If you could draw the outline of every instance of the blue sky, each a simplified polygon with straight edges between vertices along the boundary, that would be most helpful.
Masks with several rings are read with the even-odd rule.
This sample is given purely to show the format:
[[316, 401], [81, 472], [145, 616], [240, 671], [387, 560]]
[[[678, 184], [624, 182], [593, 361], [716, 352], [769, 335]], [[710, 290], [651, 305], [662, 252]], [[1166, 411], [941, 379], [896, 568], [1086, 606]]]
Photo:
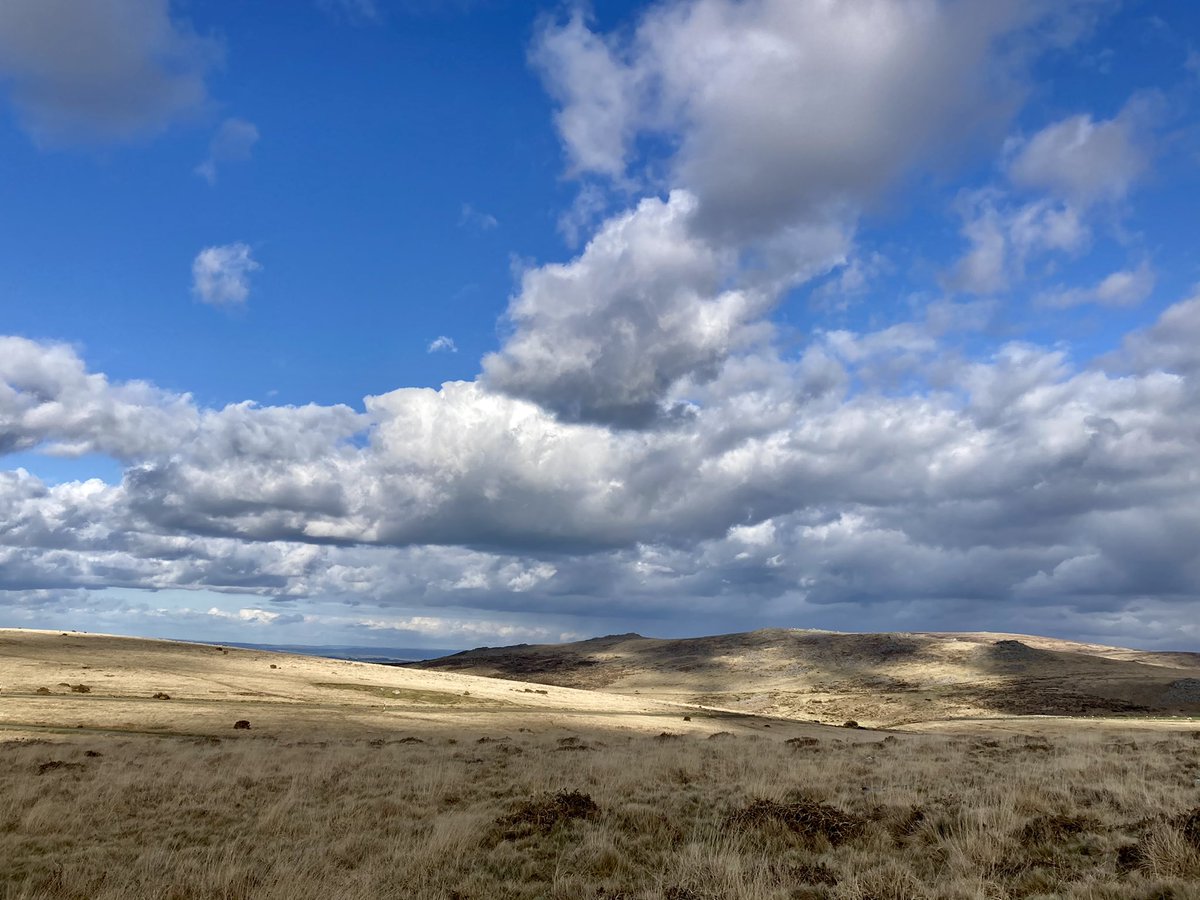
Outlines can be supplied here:
[[572, 4], [461, 0], [316, 0], [288, 6], [218, 2], [13, 0], [0, 17], [0, 342], [0, 624], [286, 643], [468, 646], [632, 630], [666, 635], [770, 626], [1021, 630], [1129, 644], [1200, 647], [1196, 443], [1200, 435], [1200, 267], [1194, 254], [1200, 175], [1200, 14], [1189, 6], [1100, 0], [945, 2], [698, 0]]

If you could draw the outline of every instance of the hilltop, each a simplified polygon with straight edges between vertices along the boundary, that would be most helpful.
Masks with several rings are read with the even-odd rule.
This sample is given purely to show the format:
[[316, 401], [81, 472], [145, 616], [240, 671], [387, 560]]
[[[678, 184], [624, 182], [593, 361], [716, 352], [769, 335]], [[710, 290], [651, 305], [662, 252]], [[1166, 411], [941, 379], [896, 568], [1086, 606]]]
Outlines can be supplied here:
[[587, 689], [832, 724], [849, 719], [884, 727], [917, 727], [947, 720], [1038, 715], [1073, 716], [1194, 716], [1200, 714], [1200, 654], [1143, 651], [1027, 635], [988, 633], [896, 633], [856, 634], [793, 629], [766, 630], [688, 639], [656, 639], [634, 634], [613, 635], [569, 644], [481, 648], [415, 664], [421, 668]]

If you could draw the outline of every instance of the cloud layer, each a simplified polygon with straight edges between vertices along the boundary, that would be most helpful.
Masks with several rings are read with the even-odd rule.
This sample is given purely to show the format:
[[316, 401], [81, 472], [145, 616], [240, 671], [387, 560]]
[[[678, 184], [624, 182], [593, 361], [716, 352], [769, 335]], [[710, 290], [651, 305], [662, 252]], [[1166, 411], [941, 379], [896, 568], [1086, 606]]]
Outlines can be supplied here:
[[198, 409], [188, 398], [90, 375], [70, 349], [8, 339], [0, 400], [0, 434], [6, 447], [44, 445], [59, 453], [109, 452], [127, 463], [124, 481], [47, 485], [19, 470], [0, 477], [4, 590], [190, 586], [283, 598], [334, 597], [387, 605], [666, 616], [680, 603], [697, 604], [714, 618], [859, 605], [935, 604], [991, 604], [1013, 620], [1039, 624], [1074, 610], [1113, 617], [1149, 600], [1185, 615], [1197, 599], [1200, 522], [1193, 452], [1200, 435], [1197, 345], [1200, 299], [1171, 306], [1157, 325], [1132, 337], [1108, 370], [1072, 368], [1060, 352], [1023, 344], [1003, 345], [990, 360], [959, 363], [950, 379], [962, 392], [898, 395], [846, 387], [898, 353], [923, 378], [947, 378], [941, 344], [926, 323], [877, 333], [831, 333], [792, 363], [766, 353], [728, 362], [695, 393], [694, 415], [682, 424], [647, 432], [568, 423], [538, 406], [466, 382], [433, 390], [406, 389], [367, 399], [365, 414], [340, 407]]

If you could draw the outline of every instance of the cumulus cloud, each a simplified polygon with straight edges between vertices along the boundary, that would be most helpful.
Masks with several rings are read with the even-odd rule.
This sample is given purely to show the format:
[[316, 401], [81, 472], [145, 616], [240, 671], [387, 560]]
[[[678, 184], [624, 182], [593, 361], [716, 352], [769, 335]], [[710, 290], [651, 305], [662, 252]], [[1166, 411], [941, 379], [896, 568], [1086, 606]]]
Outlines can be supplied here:
[[585, 183], [578, 190], [569, 208], [558, 219], [558, 229], [569, 247], [577, 248], [584, 238], [602, 217], [609, 205], [609, 199], [603, 188], [593, 183]]
[[[783, 617], [878, 604], [880, 617], [901, 614], [891, 604], [924, 604], [931, 615], [985, 599], [1031, 621], [1049, 609], [1115, 614], [1147, 596], [1186, 607], [1200, 596], [1192, 549], [1200, 535], [1190, 448], [1200, 442], [1196, 299], [1177, 304], [1126, 346], [1125, 373], [1073, 368], [1064, 352], [1025, 344], [1005, 344], [989, 359], [952, 363], [959, 393], [896, 392], [891, 375], [873, 389], [870, 373], [901, 360], [909, 377], [945, 377], [945, 338], [927, 321], [870, 332], [829, 332], [793, 363], [765, 353], [731, 360], [694, 392], [695, 413], [680, 426], [637, 433], [566, 422], [535, 405], [468, 382], [369, 397], [365, 414], [325, 407], [204, 409], [87, 374], [91, 392], [5, 373], [6, 397], [21, 396], [24, 418], [4, 418], [5, 447], [28, 444], [31, 420], [43, 442], [71, 438], [81, 450], [119, 444], [108, 435], [127, 416], [62, 415], [60, 399], [79, 392], [76, 403], [110, 409], [116, 400], [149, 407], [121, 485], [92, 482], [51, 486], [20, 470], [0, 477], [0, 590], [73, 590], [83, 587], [189, 587], [275, 598], [332, 597], [376, 605], [636, 617], [670, 615], [682, 601], [708, 622], [730, 624], [731, 605]], [[32, 344], [29, 352], [77, 371], [83, 366], [66, 348]], [[169, 426], [170, 440], [145, 434]], [[35, 369], [30, 357], [16, 371]]]
[[1169, 307], [1150, 329], [1130, 335], [1125, 340], [1122, 353], [1117, 355], [1116, 360], [1132, 364], [1138, 371], [1147, 372], [1160, 368], [1170, 372], [1193, 376], [1200, 374], [1200, 309], [1200, 287], [1192, 298]]
[[[962, 192], [956, 208], [963, 221], [962, 234], [971, 245], [945, 279], [951, 288], [978, 294], [994, 294], [1024, 279], [1026, 263], [1043, 254], [1077, 255], [1089, 246], [1097, 210], [1125, 199], [1150, 163], [1152, 130], [1158, 104], [1157, 95], [1145, 94], [1133, 97], [1114, 119], [1097, 121], [1089, 114], [1080, 114], [1051, 123], [1030, 137], [1010, 137], [1003, 151], [1003, 168], [1010, 185]], [[1061, 288], [1044, 292], [1041, 301], [1050, 306], [1071, 306], [1093, 302], [1108, 306], [1133, 305], [1148, 296], [1155, 276], [1147, 266], [1113, 274], [1108, 281], [1091, 289]], [[1030, 191], [1039, 194], [1028, 200]]]
[[1096, 202], [1122, 200], [1147, 167], [1150, 159], [1149, 122], [1155, 105], [1149, 97], [1133, 99], [1114, 119], [1097, 121], [1090, 114], [1078, 114], [1049, 125], [1026, 140], [1015, 141], [1010, 148], [1012, 156], [1008, 166], [1009, 177], [1017, 186], [1048, 191], [1081, 207], [1086, 207]]
[[[474, 635], [570, 635], [556, 623], [519, 624], [519, 616], [676, 623], [683, 608], [695, 630], [722, 630], [752, 622], [890, 627], [1064, 627], [1163, 636], [1130, 620], [1139, 609], [1186, 624], [1200, 596], [1195, 448], [1200, 439], [1200, 299], [1176, 303], [1101, 366], [1074, 362], [1070, 346], [1008, 341], [967, 356], [957, 342], [989, 315], [989, 302], [930, 304], [899, 320], [839, 329], [812, 327], [798, 348], [785, 348], [768, 316], [794, 286], [830, 272], [840, 297], [866, 290], [887, 263], [853, 242], [860, 213], [883, 191], [952, 143], [958, 126], [1003, 121], [1018, 59], [1005, 54], [1040, 16], [1041, 4], [786, 3], [781, 0], [693, 0], [655, 5], [627, 36], [597, 34], [580, 15], [546, 27], [533, 53], [560, 105], [558, 123], [573, 171], [617, 188], [579, 214], [588, 223], [622, 193], [648, 186], [648, 195], [603, 220], [575, 259], [526, 268], [509, 306], [498, 351], [484, 358], [480, 379], [368, 396], [359, 410], [338, 406], [204, 408], [189, 397], [90, 371], [76, 348], [18, 338], [0, 338], [0, 452], [107, 453], [124, 464], [122, 481], [48, 484], [22, 468], [0, 473], [0, 602], [85, 605], [98, 588], [187, 589], [230, 595], [201, 616], [234, 624], [285, 626], [295, 610], [332, 602], [354, 610], [338, 627], [468, 640]], [[1094, 119], [1051, 127], [1011, 147], [1004, 163], [1019, 193], [994, 188], [962, 195], [959, 210], [973, 256], [954, 273], [964, 290], [997, 293], [1045, 254], [1082, 252], [1091, 238], [1086, 214], [1126, 195], [1141, 171], [1119, 148], [1141, 146], [1137, 134]], [[255, 263], [246, 244], [207, 248], [196, 258], [196, 293], [208, 303], [243, 304]], [[1093, 303], [1136, 303], [1155, 278], [1147, 263], [1081, 289]], [[1063, 172], [1080, 162], [1119, 179], [1119, 191]], [[667, 158], [649, 160], [638, 141], [666, 137]]]
[[550, 642], [577, 640], [584, 636], [550, 628], [515, 625], [502, 621], [443, 617], [437, 616], [407, 616], [403, 617], [378, 617], [368, 618], [357, 624], [371, 631], [384, 631], [397, 632], [406, 636], [430, 637], [445, 641], [478, 643], [482, 639], [496, 640], [509, 643], [519, 641]]
[[8, 0], [0, 5], [0, 80], [7, 81], [23, 127], [40, 143], [51, 144], [82, 140], [117, 140], [159, 130], [183, 116], [196, 112], [207, 103], [206, 76], [221, 59], [220, 45], [214, 39], [197, 35], [184, 21], [172, 16], [169, 0], [95, 0], [83, 4], [67, 0]]
[[233, 621], [240, 624], [267, 625], [293, 624], [299, 617], [269, 610], [254, 608], [243, 608], [232, 612], [213, 607], [207, 611], [207, 616]]
[[[1029, 138], [1012, 138], [1006, 143], [1004, 165], [1010, 188], [992, 187], [962, 193], [956, 207], [963, 221], [962, 232], [970, 247], [950, 270], [945, 282], [950, 288], [977, 294], [995, 294], [1023, 280], [1028, 262], [1048, 254], [1078, 255], [1090, 245], [1096, 207], [1125, 199], [1150, 162], [1150, 126], [1156, 104], [1151, 96], [1134, 97], [1112, 120], [1097, 121], [1083, 113], [1050, 124]], [[1042, 292], [1038, 301], [1047, 306], [1067, 307], [1090, 303], [1111, 306], [1131, 306], [1145, 299], [1154, 287], [1154, 272], [1145, 264], [1136, 269], [1114, 273], [1093, 288], [1060, 287]], [[1041, 193], [1034, 199], [1018, 199], [1020, 191]]]
[[252, 258], [252, 249], [244, 243], [238, 242], [232, 244], [208, 247], [201, 250], [192, 263], [193, 292], [202, 302], [217, 306], [239, 306], [249, 298], [249, 275], [262, 268], [260, 264]]
[[1059, 308], [1064, 308], [1087, 304], [1114, 307], [1128, 307], [1138, 305], [1147, 299], [1153, 291], [1156, 281], [1156, 273], [1148, 263], [1144, 262], [1135, 268], [1115, 271], [1093, 286], [1081, 288], [1060, 287], [1039, 296], [1038, 300], [1042, 305]]
[[946, 3], [795, 3], [788, 0], [681, 0], [653, 5], [629, 37], [598, 35], [579, 14], [544, 29], [532, 55], [560, 106], [556, 120], [573, 173], [593, 172], [618, 180], [630, 177], [635, 141], [643, 134], [669, 134], [678, 151], [669, 163], [671, 185], [690, 189], [704, 204], [700, 224], [709, 231], [742, 236], [766, 233], [796, 221], [823, 218], [840, 205], [865, 203], [933, 150], [975, 128], [1004, 120], [1016, 61], [1001, 53], [1002, 40], [1039, 20], [1037, 5], [1018, 2], [992, 3], [984, 10]]
[[1091, 230], [1078, 208], [1051, 198], [1015, 204], [1003, 191], [991, 188], [963, 193], [956, 206], [963, 220], [962, 233], [971, 246], [956, 263], [946, 280], [950, 288], [976, 294], [995, 294], [1022, 280], [1029, 261], [1053, 252], [1076, 256], [1091, 242]]
[[211, 186], [216, 184], [219, 165], [234, 162], [244, 162], [250, 159], [253, 148], [259, 139], [259, 131], [253, 123], [237, 118], [225, 119], [211, 140], [208, 158], [195, 168], [195, 173], [206, 180]]
[[665, 201], [647, 198], [631, 212], [608, 221], [575, 262], [527, 270], [507, 315], [514, 328], [501, 350], [484, 358], [485, 381], [496, 389], [537, 402], [568, 420], [605, 422], [636, 427], [652, 423], [662, 415], [661, 403], [671, 386], [685, 375], [710, 376], [729, 352], [752, 338], [751, 322], [764, 311], [771, 297], [753, 289], [723, 290], [723, 282], [733, 271], [734, 257], [691, 233], [690, 225], [699, 205], [687, 192], [675, 192]]
[[[579, 11], [543, 26], [531, 55], [559, 107], [556, 120], [572, 174], [588, 179], [565, 226], [569, 238], [604, 206], [596, 178], [623, 192], [640, 188], [667, 194], [604, 220], [581, 255], [568, 265], [547, 265], [527, 271], [506, 315], [511, 328], [500, 351], [484, 360], [484, 381], [494, 389], [535, 401], [565, 420], [644, 428], [686, 413], [686, 406], [669, 406], [668, 395], [682, 383], [703, 383], [729, 358], [765, 336], [764, 317], [792, 288], [851, 260], [855, 230], [862, 211], [908, 174], [1007, 118], [1023, 61], [1033, 26], [1048, 24], [1043, 8], [1019, 2], [990, 4], [986, 11], [944, 3], [794, 3], [789, 0], [674, 0], [650, 6], [628, 33], [600, 34]], [[969, 269], [1001, 269], [1007, 263], [978, 260]], [[1047, 210], [1044, 231], [1064, 231]], [[969, 272], [964, 277], [981, 284], [989, 274]]]
[[623, 178], [627, 165], [628, 148], [643, 115], [640, 105], [644, 102], [638, 83], [641, 77], [634, 66], [627, 65], [603, 37], [590, 30], [582, 14], [576, 10], [565, 23], [546, 27], [531, 51], [531, 61], [544, 73], [548, 89], [561, 105], [554, 120], [566, 147], [573, 173], [595, 172], [617, 179]]
[[40, 447], [50, 453], [69, 456], [92, 452], [108, 454], [124, 460], [165, 452], [177, 445], [199, 420], [199, 413], [186, 396], [169, 394], [140, 381], [113, 385], [102, 374], [90, 373], [74, 349], [63, 344], [45, 344], [10, 336], [0, 338], [0, 454]]
[[835, 276], [828, 279], [812, 293], [812, 303], [819, 308], [829, 310], [843, 310], [866, 295], [868, 291], [881, 276], [894, 271], [894, 265], [882, 254], [877, 251], [856, 253], [837, 269]]

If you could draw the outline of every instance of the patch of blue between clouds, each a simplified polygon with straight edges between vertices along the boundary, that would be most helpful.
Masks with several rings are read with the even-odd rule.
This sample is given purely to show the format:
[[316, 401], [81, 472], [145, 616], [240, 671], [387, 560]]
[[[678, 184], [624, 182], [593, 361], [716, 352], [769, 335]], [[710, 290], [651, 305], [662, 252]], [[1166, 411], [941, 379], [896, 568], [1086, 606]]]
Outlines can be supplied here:
[[22, 468], [48, 485], [53, 485], [99, 479], [113, 486], [121, 483], [124, 469], [121, 463], [106, 454], [86, 454], [76, 457], [62, 457], [35, 451], [20, 452], [0, 457], [0, 468], [11, 471]]

